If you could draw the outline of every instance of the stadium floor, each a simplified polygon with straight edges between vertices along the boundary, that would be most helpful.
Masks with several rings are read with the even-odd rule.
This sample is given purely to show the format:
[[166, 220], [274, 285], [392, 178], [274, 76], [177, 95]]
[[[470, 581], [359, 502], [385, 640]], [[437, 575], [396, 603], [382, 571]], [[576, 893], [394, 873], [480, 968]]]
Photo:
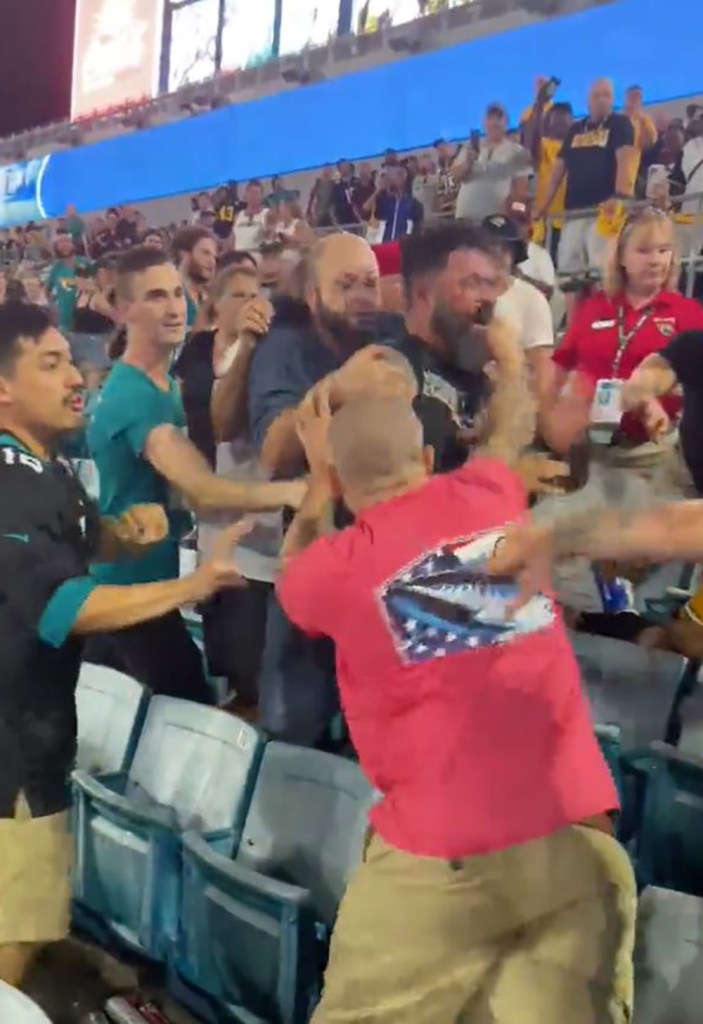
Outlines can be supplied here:
[[167, 997], [157, 987], [141, 984], [137, 969], [132, 965], [119, 961], [103, 950], [84, 941], [73, 938], [46, 948], [33, 968], [23, 990], [35, 1001], [54, 1024], [83, 1024], [90, 1012], [100, 1010], [107, 999], [119, 992], [132, 991], [138, 989], [161, 1005], [172, 1024], [199, 1024], [196, 1019]]

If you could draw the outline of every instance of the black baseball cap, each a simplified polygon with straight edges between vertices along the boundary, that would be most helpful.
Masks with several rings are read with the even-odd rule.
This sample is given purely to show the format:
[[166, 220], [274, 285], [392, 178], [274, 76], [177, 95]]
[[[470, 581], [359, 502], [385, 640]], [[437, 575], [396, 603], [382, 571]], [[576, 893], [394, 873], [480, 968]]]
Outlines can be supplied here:
[[520, 229], [516, 222], [510, 218], [501, 214], [486, 217], [482, 223], [483, 230], [501, 247], [512, 250], [516, 265], [524, 262], [528, 257], [527, 245], [521, 235]]

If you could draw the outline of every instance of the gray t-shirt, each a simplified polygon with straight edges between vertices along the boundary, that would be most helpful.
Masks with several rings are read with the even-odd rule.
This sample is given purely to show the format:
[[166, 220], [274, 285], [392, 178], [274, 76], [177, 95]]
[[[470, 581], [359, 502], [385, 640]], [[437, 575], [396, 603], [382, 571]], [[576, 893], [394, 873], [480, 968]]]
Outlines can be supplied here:
[[[531, 160], [528, 151], [517, 143], [507, 140], [493, 146], [484, 140], [468, 179], [461, 184], [456, 205], [456, 217], [477, 220], [504, 212], [504, 205], [509, 195], [512, 179], [518, 177], [528, 177], [531, 173]], [[466, 147], [462, 147], [460, 158], [466, 155]]]

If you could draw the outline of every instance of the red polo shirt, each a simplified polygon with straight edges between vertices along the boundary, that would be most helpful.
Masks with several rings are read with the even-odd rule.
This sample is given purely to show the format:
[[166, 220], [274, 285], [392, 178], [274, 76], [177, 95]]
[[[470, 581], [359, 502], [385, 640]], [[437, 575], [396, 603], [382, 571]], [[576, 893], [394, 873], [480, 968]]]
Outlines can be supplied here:
[[534, 839], [617, 806], [616, 790], [597, 743], [575, 659], [549, 593], [536, 596], [515, 615], [511, 614], [518, 587], [511, 577], [486, 577], [485, 566], [509, 523], [526, 513], [526, 495], [515, 473], [499, 462], [478, 458], [456, 472], [434, 477], [419, 489], [366, 509], [349, 529], [317, 541], [287, 566], [278, 583], [279, 600], [290, 619], [307, 633], [334, 639], [341, 699], [362, 768], [383, 797], [371, 812], [374, 826], [387, 842], [412, 854], [450, 859], [486, 853]]
[[[636, 325], [643, 312], [632, 308], [623, 296], [609, 298], [604, 292], [597, 292], [578, 309], [563, 341], [553, 357], [556, 364], [566, 371], [575, 371], [584, 375], [594, 386], [597, 380], [610, 378], [627, 379], [646, 357], [665, 348], [673, 338], [684, 330], [703, 330], [703, 307], [695, 300], [684, 297], [677, 292], [661, 292], [654, 301], [650, 314], [632, 338], [624, 352], [616, 373], [613, 369], [618, 346], [618, 309], [624, 303], [625, 313], [624, 327], [626, 334]], [[630, 436], [645, 440], [642, 429], [632, 417], [626, 416], [622, 426]], [[666, 396], [662, 403], [671, 417], [679, 414], [681, 406], [680, 398]]]

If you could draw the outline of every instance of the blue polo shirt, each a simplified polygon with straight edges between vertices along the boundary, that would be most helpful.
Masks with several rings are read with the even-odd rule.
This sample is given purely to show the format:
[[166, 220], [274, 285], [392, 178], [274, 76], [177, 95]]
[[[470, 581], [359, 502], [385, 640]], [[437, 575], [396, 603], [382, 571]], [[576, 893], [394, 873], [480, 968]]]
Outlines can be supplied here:
[[250, 428], [254, 445], [260, 450], [270, 425], [287, 409], [295, 408], [314, 384], [340, 367], [345, 360], [324, 345], [312, 326], [275, 326], [256, 348], [250, 369], [248, 385]]
[[142, 370], [118, 361], [105, 382], [88, 429], [87, 437], [90, 453], [97, 466], [100, 482], [100, 511], [103, 516], [117, 518], [135, 504], [159, 504], [166, 510], [170, 525], [170, 536], [142, 559], [123, 558], [118, 562], [96, 566], [94, 570], [101, 583], [130, 584], [175, 579], [179, 574], [179, 541], [191, 526], [191, 517], [173, 496], [168, 481], [154, 470], [143, 454], [147, 439], [153, 428], [169, 423], [180, 430], [185, 430], [186, 420], [177, 383], [172, 380], [168, 390], [160, 389]]

